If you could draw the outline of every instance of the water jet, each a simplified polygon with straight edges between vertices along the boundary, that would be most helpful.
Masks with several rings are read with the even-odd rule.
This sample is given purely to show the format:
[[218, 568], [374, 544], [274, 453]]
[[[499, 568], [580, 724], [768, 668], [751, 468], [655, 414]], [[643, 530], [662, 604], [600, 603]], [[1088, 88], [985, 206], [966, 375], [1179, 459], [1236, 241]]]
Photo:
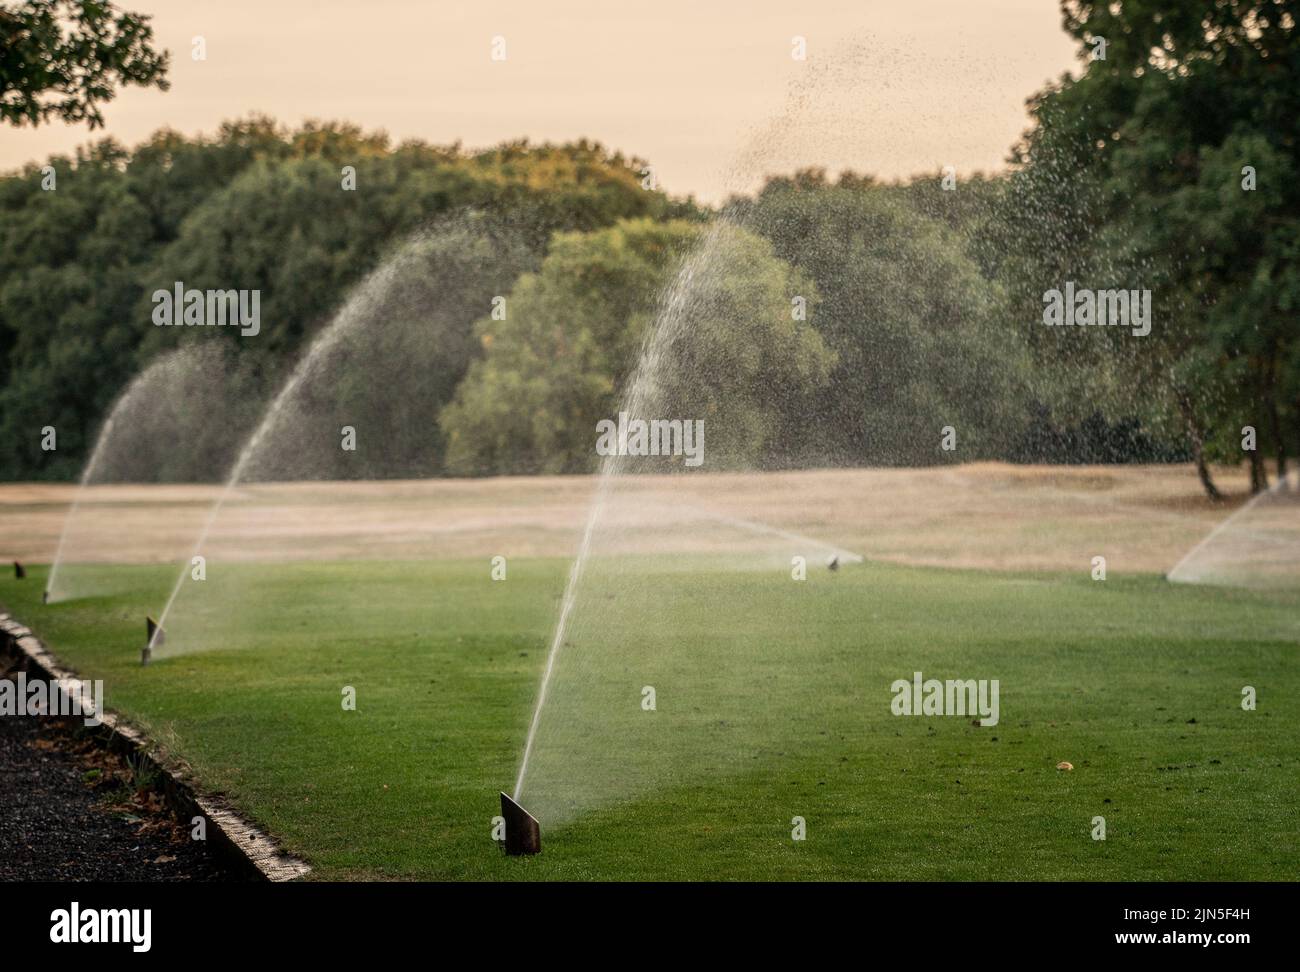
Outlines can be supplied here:
[[540, 824], [531, 814], [503, 791], [500, 792], [502, 813], [505, 823], [505, 850], [508, 855], [514, 856], [538, 854], [541, 850], [540, 833]]
[[[100, 428], [64, 520], [54, 557], [46, 576], [47, 604], [106, 592], [105, 575], [95, 564], [115, 560], [116, 536], [122, 525], [112, 502], [104, 504], [94, 488], [111, 484], [196, 481], [209, 478], [214, 468], [226, 466], [241, 434], [251, 422], [259, 396], [255, 393], [256, 369], [222, 347], [230, 342], [201, 341], [166, 352], [149, 362], [129, 383], [114, 402]], [[168, 559], [182, 555], [183, 539], [177, 548], [158, 551]], [[159, 522], [171, 513], [161, 506], [156, 513]], [[222, 415], [221, 423], [212, 423], [211, 415]], [[189, 525], [183, 513], [177, 523]]]
[[155, 645], [161, 645], [165, 643], [165, 632], [160, 623], [150, 616], [146, 616], [146, 622], [147, 638], [146, 643], [142, 650], [141, 664], [146, 665], [151, 661], [152, 650]]

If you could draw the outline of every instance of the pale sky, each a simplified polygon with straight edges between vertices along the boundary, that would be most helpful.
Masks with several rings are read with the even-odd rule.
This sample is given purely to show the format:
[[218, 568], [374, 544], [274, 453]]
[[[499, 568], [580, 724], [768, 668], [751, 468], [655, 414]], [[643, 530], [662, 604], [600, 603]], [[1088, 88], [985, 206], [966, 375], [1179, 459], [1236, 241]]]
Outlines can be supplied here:
[[[351, 121], [394, 137], [483, 147], [516, 137], [558, 142], [585, 136], [650, 161], [664, 190], [713, 202], [757, 184], [765, 174], [813, 165], [900, 177], [953, 165], [960, 173], [1001, 168], [1010, 147], [1027, 125], [1025, 98], [1075, 65], [1072, 42], [1061, 30], [1057, 0], [658, 0], [645, 3], [584, 0], [116, 0], [119, 7], [152, 15], [156, 43], [172, 52], [170, 92], [129, 88], [104, 107], [105, 133], [131, 146], [165, 125], [190, 135], [214, 132], [219, 122], [259, 112], [293, 126], [308, 118]], [[69, 152], [92, 137], [88, 128], [55, 122], [34, 129], [6, 127], [0, 137], [0, 169], [8, 170], [55, 152]], [[794, 36], [806, 37], [806, 61], [791, 57]], [[491, 60], [493, 38], [504, 37], [506, 60]], [[206, 61], [192, 59], [192, 38], [206, 41]]]

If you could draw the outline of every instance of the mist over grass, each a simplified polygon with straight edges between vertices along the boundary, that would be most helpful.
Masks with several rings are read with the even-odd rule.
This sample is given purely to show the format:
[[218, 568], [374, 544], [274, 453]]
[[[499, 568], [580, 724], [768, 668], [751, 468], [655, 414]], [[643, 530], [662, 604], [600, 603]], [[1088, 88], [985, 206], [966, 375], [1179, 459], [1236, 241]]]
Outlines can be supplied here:
[[[497, 792], [513, 780], [567, 563], [512, 560], [509, 581], [493, 584], [483, 561], [438, 563], [396, 562], [234, 565], [247, 599], [211, 622], [216, 644], [139, 668], [144, 613], [171, 577], [163, 567], [114, 566], [114, 594], [40, 608], [40, 567], [24, 582], [0, 578], [0, 599], [86, 677], [104, 679], [109, 703], [129, 716], [313, 865], [315, 878], [889, 879], [1279, 880], [1293, 878], [1300, 860], [1295, 834], [1297, 716], [1282, 701], [1300, 689], [1293, 660], [1298, 603], [1292, 595], [1170, 586], [1154, 577], [1118, 575], [1099, 585], [1078, 574], [1010, 574], [865, 565], [795, 583], [786, 575], [707, 569], [661, 573], [650, 560], [639, 565], [655, 590], [674, 592], [674, 609], [649, 624], [639, 610], [610, 611], [608, 637], [624, 649], [600, 662], [567, 737], [568, 781], [558, 793], [591, 804], [590, 812], [564, 825], [544, 825], [545, 854], [533, 859], [505, 859], [489, 839]], [[984, 729], [960, 718], [892, 717], [889, 684], [919, 669], [932, 676], [997, 677], [1002, 683], [1001, 723]], [[640, 710], [640, 688], [650, 682], [658, 688], [658, 711]], [[1260, 710], [1242, 712], [1240, 687], [1258, 689]], [[794, 815], [808, 820], [808, 841], [789, 840]], [[1108, 820], [1107, 841], [1089, 839], [1092, 816]], [[357, 688], [357, 712], [340, 707], [345, 684]]]

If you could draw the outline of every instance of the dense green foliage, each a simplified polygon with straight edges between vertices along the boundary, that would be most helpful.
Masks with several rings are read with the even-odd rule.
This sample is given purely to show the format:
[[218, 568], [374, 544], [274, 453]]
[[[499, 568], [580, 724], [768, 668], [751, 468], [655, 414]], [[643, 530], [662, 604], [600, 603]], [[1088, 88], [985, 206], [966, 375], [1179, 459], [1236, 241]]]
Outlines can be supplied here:
[[[1198, 460], [1208, 490], [1213, 491], [1203, 460], [1251, 461], [1256, 489], [1265, 484], [1263, 455], [1275, 454], [1279, 474], [1300, 446], [1300, 138], [1300, 38], [1295, 30], [1300, 6], [1290, 0], [1233, 0], [1208, 7], [1133, 0], [1121, 4], [1072, 0], [1063, 4], [1066, 29], [1079, 40], [1083, 70], [1040, 93], [1030, 102], [1035, 124], [1016, 153], [1017, 167], [987, 229], [986, 245], [997, 275], [1009, 284], [1014, 316], [1029, 321], [1041, 314], [1043, 290], [1071, 279], [1083, 286], [1151, 288], [1156, 326], [1144, 339], [1037, 328], [1030, 334], [1042, 366], [1070, 376], [1068, 395], [1121, 414], [1142, 416], [1151, 427], [1186, 438]], [[1257, 429], [1259, 449], [1242, 453], [1242, 427]], [[1091, 55], [1104, 38], [1105, 58]]]
[[486, 317], [475, 326], [487, 355], [472, 368], [442, 420], [449, 437], [448, 465], [455, 472], [570, 472], [591, 469], [597, 421], [613, 418], [660, 304], [659, 297], [677, 276], [682, 256], [693, 246], [702, 267], [681, 318], [673, 324], [655, 368], [655, 384], [642, 408], [646, 416], [704, 421], [709, 433], [709, 467], [755, 466], [788, 451], [817, 391], [826, 383], [833, 358], [816, 329], [793, 318], [790, 301], [797, 295], [813, 296], [809, 282], [776, 257], [767, 241], [726, 224], [704, 231], [689, 223], [637, 220], [594, 233], [559, 235], [539, 273], [523, 277], [512, 292], [504, 321]]
[[[378, 323], [333, 352], [328, 376], [303, 395], [331, 435], [354, 414], [373, 420], [364, 461], [344, 464], [324, 434], [269, 474], [331, 476], [588, 470], [594, 421], [614, 415], [657, 314], [673, 328], [652, 390], [668, 410], [713, 421], [711, 461], [745, 466], [931, 462], [953, 457], [1049, 461], [1132, 461], [1194, 458], [1212, 496], [1211, 462], [1250, 462], [1255, 489], [1267, 485], [1266, 455], [1281, 473], [1300, 448], [1300, 49], [1292, 0], [1230, 0], [1202, 13], [1144, 0], [1120, 5], [1064, 0], [1064, 26], [1079, 42], [1080, 68], [1029, 99], [1033, 122], [1005, 174], [942, 187], [940, 173], [892, 186], [849, 172], [832, 181], [816, 170], [771, 179], [754, 197], [733, 200], [703, 232], [698, 208], [643, 188], [643, 164], [584, 142], [562, 146], [506, 145], [483, 153], [402, 143], [343, 124], [311, 124], [289, 133], [260, 118], [226, 125], [210, 140], [163, 131], [131, 152], [109, 140], [0, 179], [0, 478], [72, 478], [83, 463], [97, 427], [128, 380], [178, 342], [232, 339], [233, 332], [150, 327], [151, 293], [172, 286], [259, 289], [264, 332], [234, 344], [239, 388], [267, 397], [359, 284], [387, 260], [402, 270]], [[1069, 282], [1081, 288], [1151, 290], [1153, 328], [1141, 339], [1120, 328], [1043, 328], [1043, 294]], [[166, 475], [217, 477], [219, 467], [170, 463]], [[252, 409], [229, 409], [230, 452]], [[939, 452], [940, 429], [957, 429], [959, 452]], [[679, 309], [664, 311], [674, 280], [686, 280]], [[42, 427], [58, 428], [58, 451], [40, 450]], [[119, 28], [146, 48], [147, 27]], [[1259, 448], [1243, 450], [1244, 427], [1253, 427]]]
[[[263, 118], [225, 125], [214, 139], [191, 139], [165, 130], [132, 152], [107, 139], [66, 158], [51, 158], [57, 181], [48, 189], [36, 164], [0, 181], [0, 468], [5, 478], [74, 478], [115, 395], [160, 351], [179, 340], [234, 340], [240, 355], [253, 357], [269, 389], [357, 283], [408, 236], [454, 213], [477, 210], [496, 215], [534, 255], [515, 271], [537, 262], [552, 231], [594, 229], [627, 217], [689, 215], [693, 208], [641, 187], [639, 163], [587, 143], [559, 146], [506, 145], [480, 154], [413, 143], [390, 147], [385, 136], [365, 134], [353, 126], [310, 125], [289, 134]], [[253, 339], [237, 340], [235, 329], [154, 328], [150, 294], [179, 280], [188, 287], [261, 289], [263, 332]], [[40, 450], [40, 429], [48, 424], [58, 428], [58, 451]], [[355, 168], [356, 191], [343, 190], [343, 166]], [[465, 334], [484, 305], [463, 312]]]
[[166, 76], [169, 55], [153, 50], [149, 17], [117, 11], [111, 3], [100, 0], [26, 0], [22, 3], [0, 8], [0, 120], [20, 125], [38, 125], [52, 116], [68, 122], [86, 121], [91, 129], [104, 125], [99, 105], [112, 99], [118, 86], [129, 85], [169, 87]]
[[1027, 420], [1023, 345], [1014, 327], [1008, 328], [998, 284], [983, 278], [959, 236], [940, 221], [923, 216], [897, 192], [854, 184], [850, 176], [832, 185], [816, 172], [770, 181], [753, 204], [737, 206], [739, 216], [774, 242], [775, 253], [811, 277], [820, 299], [811, 318], [838, 358], [830, 390], [818, 396], [815, 410], [808, 418], [808, 441], [815, 446], [814, 460], [833, 463], [926, 464], [940, 456], [940, 428], [959, 428], [962, 458], [1003, 457]]

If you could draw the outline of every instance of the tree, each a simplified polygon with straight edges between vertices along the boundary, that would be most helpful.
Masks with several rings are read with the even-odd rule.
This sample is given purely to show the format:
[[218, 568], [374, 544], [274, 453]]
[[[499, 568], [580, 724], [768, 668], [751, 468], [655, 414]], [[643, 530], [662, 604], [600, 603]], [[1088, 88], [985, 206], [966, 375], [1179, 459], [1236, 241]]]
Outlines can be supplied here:
[[505, 320], [482, 317], [475, 329], [486, 355], [473, 365], [442, 417], [449, 470], [462, 474], [584, 472], [596, 466], [597, 422], [615, 418], [649, 332], [662, 311], [660, 296], [673, 282], [685, 257], [697, 272], [684, 282], [682, 319], [663, 340], [643, 414], [631, 418], [705, 421], [708, 468], [784, 464], [796, 418], [828, 377], [834, 358], [815, 331], [790, 313], [793, 296], [816, 298], [810, 283], [773, 255], [767, 241], [726, 224], [707, 230], [681, 220], [660, 224], [641, 218], [588, 234], [558, 234], [539, 272], [522, 277], [507, 299]]
[[86, 121], [92, 129], [103, 126], [100, 105], [113, 99], [118, 88], [128, 85], [154, 86], [167, 91], [168, 53], [154, 51], [149, 17], [131, 13], [119, 13], [111, 3], [92, 0], [28, 0], [16, 9], [0, 7], [0, 119], [20, 127], [28, 123], [35, 126], [53, 116], [68, 122]]
[[[1098, 286], [1139, 286], [1153, 291], [1155, 319], [1150, 337], [1120, 347], [1100, 341], [1121, 386], [1152, 405], [1151, 421], [1182, 424], [1207, 493], [1217, 496], [1206, 457], [1241, 459], [1240, 427], [1250, 423], [1284, 471], [1288, 452], [1296, 447], [1300, 402], [1294, 367], [1300, 287], [1295, 257], [1300, 247], [1300, 144], [1295, 133], [1300, 113], [1300, 41], [1295, 33], [1300, 6], [1290, 0], [1239, 0], [1177, 8], [1151, 0], [1113, 3], [1071, 0], [1062, 4], [1065, 28], [1079, 40], [1083, 69], [1077, 78], [1065, 77], [1030, 101], [1036, 124], [1017, 153], [1018, 212], [1047, 228], [1064, 207], [1084, 215], [1064, 218], [1073, 229], [1072, 266], [1061, 268], [1077, 282], [1092, 274]], [[1041, 260], [1029, 255], [1012, 275], [1021, 281], [1025, 299], [1045, 288]], [[1255, 490], [1265, 485], [1261, 452], [1249, 453]], [[1006, 238], [1008, 248], [1027, 255], [1037, 243]], [[1105, 58], [1091, 56], [1104, 40]], [[1062, 195], [1081, 205], [1062, 206]]]
[[807, 461], [823, 463], [928, 464], [940, 458], [940, 430], [949, 424], [959, 431], [960, 456], [968, 458], [1003, 456], [1027, 419], [1023, 330], [1005, 319], [1001, 289], [982, 277], [959, 236], [940, 222], [922, 215], [907, 201], [907, 193], [849, 178], [833, 186], [813, 173], [769, 182], [752, 205], [736, 206], [736, 218], [772, 240], [775, 254], [809, 276], [821, 299], [808, 320], [838, 358], [829, 387], [819, 394], [804, 435]]
[[[472, 211], [504, 229], [485, 240], [470, 232], [462, 250], [431, 248], [420, 272], [454, 298], [443, 302], [427, 287], [425, 308], [404, 305], [402, 313], [420, 314], [439, 338], [403, 360], [438, 365], [418, 411], [433, 440], [382, 458], [384, 468], [439, 468], [436, 414], [478, 346], [466, 344], [487, 296], [507, 293], [517, 273], [536, 267], [554, 231], [598, 228], [624, 217], [698, 216], [694, 206], [642, 188], [637, 163], [590, 142], [531, 146], [520, 143], [476, 153], [412, 141], [392, 148], [386, 136], [339, 123], [309, 123], [292, 132], [261, 116], [224, 124], [214, 136], [191, 138], [164, 129], [131, 151], [109, 138], [45, 163], [57, 174], [57, 191], [46, 191], [39, 163], [0, 179], [0, 475], [9, 478], [75, 478], [107, 409], [135, 373], [180, 344], [215, 336], [244, 358], [237, 367], [262, 375], [271, 389], [342, 305], [349, 291], [409, 236], [432, 225], [443, 229]], [[191, 288], [259, 289], [263, 330], [256, 338], [242, 339], [231, 329], [153, 327], [151, 294], [179, 280]], [[58, 428], [58, 452], [44, 452], [31, 432], [51, 423]], [[344, 191], [341, 172], [348, 164], [356, 169], [356, 191]], [[494, 258], [480, 267], [465, 263], [486, 253]]]
[[[423, 477], [442, 473], [445, 449], [438, 419], [479, 350], [472, 331], [475, 321], [492, 307], [495, 296], [506, 294], [522, 272], [536, 269], [542, 257], [507, 218], [471, 211], [448, 214], [410, 238], [394, 244], [381, 260], [380, 267], [348, 303], [327, 345], [312, 355], [305, 378], [279, 407], [277, 419], [246, 470], [245, 479], [258, 480]], [[350, 425], [360, 432], [355, 453], [339, 450], [339, 429]]]

